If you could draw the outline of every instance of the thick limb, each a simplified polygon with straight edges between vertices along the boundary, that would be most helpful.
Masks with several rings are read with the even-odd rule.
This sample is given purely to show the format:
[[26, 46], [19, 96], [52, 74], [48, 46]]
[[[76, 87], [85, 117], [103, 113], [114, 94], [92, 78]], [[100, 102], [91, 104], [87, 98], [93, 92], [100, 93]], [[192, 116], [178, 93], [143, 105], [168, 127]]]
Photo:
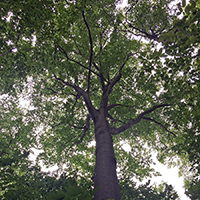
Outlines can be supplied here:
[[111, 133], [112, 135], [116, 135], [126, 130], [132, 126], [140, 122], [143, 117], [147, 114], [151, 113], [152, 112], [158, 108], [169, 106], [171, 105], [169, 104], [162, 104], [154, 106], [150, 109], [145, 111], [138, 115], [138, 117], [134, 119], [130, 119], [127, 123], [116, 129], [114, 128], [112, 128]]
[[91, 99], [90, 101], [89, 93], [84, 91], [81, 87], [75, 85], [69, 82], [67, 82], [64, 80], [56, 76], [55, 72], [54, 75], [55, 79], [56, 79], [61, 82], [65, 85], [70, 87], [74, 89], [77, 93], [77, 95], [81, 95], [84, 99], [86, 106], [88, 110], [91, 115], [92, 118], [94, 119], [97, 114], [97, 111], [92, 104]]

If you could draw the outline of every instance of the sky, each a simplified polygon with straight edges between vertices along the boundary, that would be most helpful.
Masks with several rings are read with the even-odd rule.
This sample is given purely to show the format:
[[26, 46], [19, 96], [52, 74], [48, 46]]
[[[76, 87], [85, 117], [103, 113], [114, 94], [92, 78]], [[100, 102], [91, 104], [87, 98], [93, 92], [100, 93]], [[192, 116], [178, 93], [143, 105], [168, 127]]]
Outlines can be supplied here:
[[169, 168], [166, 166], [162, 164], [157, 161], [155, 161], [156, 163], [155, 167], [154, 165], [155, 170], [160, 172], [162, 175], [163, 176], [153, 178], [152, 181], [158, 184], [162, 182], [162, 181], [167, 182], [167, 183], [172, 185], [177, 192], [181, 200], [191, 200], [184, 194], [184, 190], [185, 191], [183, 187], [184, 185], [184, 181], [183, 177], [179, 177], [178, 174], [178, 168], [174, 167], [173, 168]]
[[[172, 185], [177, 192], [180, 198], [180, 200], [190, 200], [184, 193], [184, 179], [183, 177], [179, 177], [178, 173], [179, 171], [177, 167], [173, 167], [169, 168], [165, 165], [162, 164], [157, 160], [156, 155], [157, 154], [153, 153], [152, 154], [153, 161], [157, 164], [152, 166], [155, 170], [156, 171], [160, 172], [162, 176], [153, 177], [151, 180], [151, 184], [155, 183], [157, 185], [162, 183], [163, 182], [167, 182], [167, 183]], [[123, 146], [124, 150], [129, 151], [131, 150], [131, 147], [127, 144], [125, 143]], [[146, 181], [147, 180], [143, 181], [146, 182]]]

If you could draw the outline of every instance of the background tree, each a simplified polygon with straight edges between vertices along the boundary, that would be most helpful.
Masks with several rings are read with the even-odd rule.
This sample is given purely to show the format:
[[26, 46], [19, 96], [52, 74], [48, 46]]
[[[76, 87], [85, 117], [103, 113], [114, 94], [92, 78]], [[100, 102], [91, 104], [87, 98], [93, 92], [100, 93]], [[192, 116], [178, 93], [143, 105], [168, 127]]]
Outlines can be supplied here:
[[17, 98], [6, 95], [1, 96], [0, 103], [1, 129], [0, 140], [0, 167], [1, 165], [0, 174], [0, 185], [1, 189], [0, 191], [0, 195], [4, 195], [5, 191], [9, 191], [14, 186], [23, 182], [23, 178], [20, 178], [25, 174], [24, 171], [27, 167], [31, 165], [31, 163], [28, 158], [30, 153], [30, 149], [31, 143], [35, 140], [33, 135], [31, 134], [33, 127], [33, 123], [23, 123], [24, 119], [23, 118], [23, 114], [17, 106], [16, 104]]
[[33, 200], [42, 199], [46, 199], [50, 200], [51, 199], [56, 200], [67, 199], [86, 200], [93, 199], [94, 195], [94, 191], [92, 189], [92, 182], [88, 182], [85, 178], [80, 176], [78, 178], [76, 172], [72, 172], [66, 176], [66, 173], [58, 174], [58, 172], [53, 172], [53, 174], [42, 172], [39, 167], [32, 167], [28, 166], [22, 170], [24, 171], [18, 174], [8, 183], [10, 183], [9, 187], [2, 184], [4, 187], [2, 188], [1, 195], [2, 199], [16, 200], [17, 199], [35, 199]]
[[173, 189], [172, 185], [168, 185], [167, 183], [163, 183], [155, 187], [150, 185], [150, 180], [144, 184], [142, 184], [138, 186], [136, 186], [136, 183], [130, 182], [126, 180], [120, 183], [121, 195], [122, 199], [127, 200], [131, 199], [140, 200], [144, 199], [163, 200], [161, 199], [165, 200], [170, 199], [168, 200], [177, 199], [175, 200], [179, 199], [177, 192], [173, 190]]
[[[78, 169], [78, 173], [87, 176], [94, 177], [94, 188], [100, 187], [95, 194], [95, 199], [120, 199], [120, 194], [116, 171], [116, 163], [120, 173], [127, 179], [134, 176], [140, 179], [152, 175], [150, 151], [145, 145], [157, 151], [161, 160], [177, 154], [171, 148], [181, 143], [184, 134], [188, 136], [189, 123], [188, 116], [194, 116], [193, 110], [188, 107], [188, 99], [196, 98], [195, 92], [199, 85], [194, 86], [192, 81], [195, 73], [195, 79], [199, 81], [197, 64], [183, 59], [171, 59], [171, 53], [177, 49], [172, 46], [167, 49], [165, 39], [172, 31], [177, 20], [177, 11], [169, 7], [170, 1], [131, 1], [124, 11], [117, 9], [117, 1], [112, 0], [104, 1], [52, 1], [48, 0], [36, 1], [27, 1], [7, 2], [1, 1], [1, 94], [7, 94], [18, 97], [22, 94], [26, 94], [32, 106], [27, 112], [21, 124], [31, 123], [40, 128], [38, 132], [30, 131], [36, 139], [27, 149], [35, 143], [44, 151], [37, 159], [42, 159], [47, 166], [57, 164], [60, 168], [64, 164], [67, 169]], [[131, 149], [130, 153], [125, 152], [120, 144], [124, 140], [130, 145]], [[95, 140], [96, 146], [89, 145]], [[180, 52], [188, 52], [184, 48]], [[162, 49], [157, 45], [163, 44]]]
[[[171, 34], [170, 41], [168, 36], [168, 40], [165, 44], [166, 49], [176, 56], [172, 63], [175, 65], [179, 65], [183, 62], [182, 66], [186, 66], [185, 69], [184, 74], [190, 72], [190, 76], [183, 88], [184, 92], [184, 105], [186, 105], [183, 110], [187, 119], [187, 125], [188, 129], [184, 129], [184, 133], [181, 140], [173, 147], [173, 151], [174, 151], [179, 155], [183, 157], [188, 156], [190, 163], [189, 171], [194, 175], [186, 177], [185, 184], [186, 190], [186, 194], [192, 199], [199, 199], [200, 195], [198, 194], [199, 186], [199, 178], [200, 170], [199, 165], [200, 157], [200, 152], [199, 143], [200, 139], [199, 130], [200, 125], [199, 116], [200, 111], [199, 98], [199, 88], [200, 84], [199, 80], [200, 70], [200, 64], [199, 57], [200, 53], [199, 46], [200, 42], [199, 27], [200, 5], [198, 1], [191, 1], [187, 6], [183, 0], [183, 6], [179, 5], [179, 13], [184, 15], [181, 19], [174, 22], [174, 28]], [[196, 95], [190, 95], [191, 92]], [[175, 50], [171, 51], [173, 47]], [[193, 113], [191, 115], [189, 110]]]
[[200, 184], [199, 177], [193, 176], [189, 178], [187, 176], [187, 179], [185, 181], [185, 189], [186, 187], [185, 194], [192, 200], [198, 200], [200, 196], [199, 187], [200, 189]]

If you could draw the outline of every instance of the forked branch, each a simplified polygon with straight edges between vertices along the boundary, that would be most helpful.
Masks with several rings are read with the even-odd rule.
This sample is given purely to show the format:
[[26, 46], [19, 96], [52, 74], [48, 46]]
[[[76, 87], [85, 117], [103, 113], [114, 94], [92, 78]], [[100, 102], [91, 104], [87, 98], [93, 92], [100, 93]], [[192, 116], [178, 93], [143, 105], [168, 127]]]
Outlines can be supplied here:
[[[135, 27], [130, 23], [128, 23], [128, 26], [133, 29], [139, 32], [141, 34], [136, 34], [133, 32], [131, 33], [137, 36], [141, 36], [149, 38], [147, 39], [158, 41], [159, 39], [159, 35], [155, 33], [152, 32], [152, 34], [150, 34], [144, 31], [139, 29], [136, 27]], [[131, 32], [130, 30], [129, 32]]]
[[60, 52], [64, 54], [68, 61], [71, 61], [84, 68], [88, 70], [94, 74], [101, 78], [101, 76], [97, 73], [91, 69], [90, 69], [82, 64], [76, 60], [73, 59], [69, 57], [66, 51], [59, 45], [56, 46], [59, 48]]
[[99, 71], [100, 76], [100, 80], [103, 92], [105, 89], [105, 83], [103, 82], [105, 82], [109, 85], [110, 84], [109, 81], [106, 80], [103, 75], [100, 69], [94, 61], [93, 64], [96, 70]]
[[83, 96], [86, 106], [88, 110], [91, 115], [92, 119], [93, 118], [96, 116], [97, 112], [97, 111], [92, 104], [91, 99], [90, 101], [89, 93], [85, 92], [81, 87], [74, 85], [56, 76], [54, 72], [54, 77], [58, 80], [62, 82], [63, 84], [72, 88], [76, 91], [78, 96], [77, 97], [81, 95], [82, 96]]
[[62, 79], [58, 77], [57, 77], [55, 73], [52, 74], [54, 74], [54, 78], [58, 80], [63, 83], [63, 84], [72, 88], [78, 93], [76, 94], [80, 94], [83, 95], [84, 94], [84, 90], [81, 88], [70, 83], [65, 81]]
[[152, 112], [158, 108], [169, 106], [171, 105], [169, 104], [163, 104], [154, 106], [150, 109], [145, 111], [138, 115], [138, 117], [134, 119], [130, 119], [127, 123], [118, 128], [113, 128], [111, 129], [111, 133], [112, 135], [116, 135], [126, 130], [132, 126], [140, 122], [141, 120], [144, 116], [144, 115], [148, 114]]
[[112, 122], [116, 123], [117, 122], [121, 122], [119, 123], [126, 124], [124, 122], [118, 119], [115, 119], [114, 117], [107, 113], [107, 114], [106, 118], [107, 116]]
[[120, 67], [118, 73], [117, 71], [118, 75], [116, 75], [116, 76], [112, 81], [109, 87], [108, 91], [108, 95], [111, 93], [112, 89], [116, 84], [117, 83], [119, 82], [122, 76], [122, 71], [123, 69], [130, 57], [135, 55], [136, 54], [137, 54], [137, 52], [135, 53], [131, 53], [127, 54], [127, 56], [124, 62]]

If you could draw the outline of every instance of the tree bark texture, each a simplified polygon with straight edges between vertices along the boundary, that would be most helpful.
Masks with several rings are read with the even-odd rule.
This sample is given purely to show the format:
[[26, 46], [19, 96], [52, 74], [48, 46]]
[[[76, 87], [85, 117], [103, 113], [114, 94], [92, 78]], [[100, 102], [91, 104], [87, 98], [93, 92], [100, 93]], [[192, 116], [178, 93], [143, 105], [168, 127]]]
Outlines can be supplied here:
[[95, 122], [95, 128], [96, 150], [96, 161], [94, 179], [94, 185], [95, 189], [99, 187], [100, 187], [95, 194], [94, 200], [105, 200], [109, 199], [120, 200], [120, 191], [116, 173], [116, 160], [114, 152], [112, 136], [109, 132], [109, 125], [105, 117], [101, 116], [103, 117], [98, 117], [98, 118]]

